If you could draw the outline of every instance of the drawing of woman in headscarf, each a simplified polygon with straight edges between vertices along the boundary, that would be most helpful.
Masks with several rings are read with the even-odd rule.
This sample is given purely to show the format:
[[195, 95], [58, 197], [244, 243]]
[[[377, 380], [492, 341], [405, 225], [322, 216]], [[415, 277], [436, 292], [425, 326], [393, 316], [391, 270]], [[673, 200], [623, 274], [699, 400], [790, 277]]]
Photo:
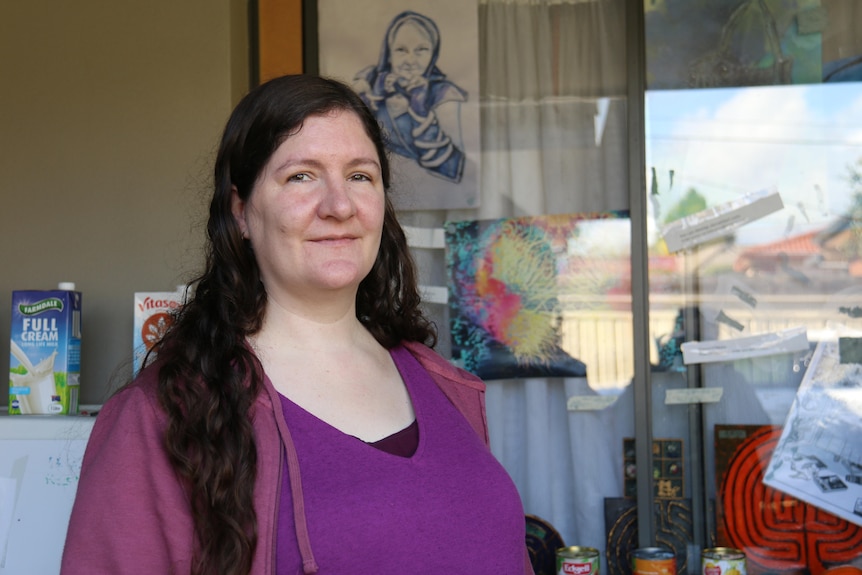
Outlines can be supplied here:
[[467, 100], [468, 93], [448, 79], [436, 66], [440, 48], [440, 34], [434, 20], [412, 11], [405, 11], [396, 16], [388, 26], [377, 65], [364, 68], [354, 77], [354, 88], [371, 108], [387, 132], [390, 150], [415, 161], [429, 173], [457, 183], [461, 180], [465, 159], [461, 144], [460, 121], [460, 104]]

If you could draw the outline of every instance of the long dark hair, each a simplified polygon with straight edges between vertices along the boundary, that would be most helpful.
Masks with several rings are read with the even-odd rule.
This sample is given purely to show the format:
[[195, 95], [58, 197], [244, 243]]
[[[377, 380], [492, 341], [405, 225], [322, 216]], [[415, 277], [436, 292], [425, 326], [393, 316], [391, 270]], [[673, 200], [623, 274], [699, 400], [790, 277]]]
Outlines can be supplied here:
[[382, 170], [386, 201], [381, 244], [374, 266], [360, 285], [356, 299], [357, 317], [382, 346], [390, 349], [403, 340], [436, 343], [435, 329], [421, 311], [414, 264], [391, 200], [389, 164], [380, 127], [361, 99], [345, 83], [306, 74], [276, 78], [250, 91], [236, 107], [225, 127], [215, 164], [214, 191], [210, 205], [204, 271], [193, 283], [193, 294], [179, 312], [172, 327], [155, 349], [159, 359], [159, 399], [169, 418], [164, 441], [174, 468], [188, 485], [199, 549], [192, 572], [199, 574], [248, 574], [257, 540], [257, 525], [253, 502], [257, 453], [249, 410], [262, 388], [263, 368], [246, 343], [246, 337], [260, 330], [267, 298], [254, 254], [231, 213], [231, 195], [234, 188], [242, 199], [247, 201], [266, 162], [284, 140], [301, 129], [305, 118], [339, 110], [357, 114], [376, 148]]

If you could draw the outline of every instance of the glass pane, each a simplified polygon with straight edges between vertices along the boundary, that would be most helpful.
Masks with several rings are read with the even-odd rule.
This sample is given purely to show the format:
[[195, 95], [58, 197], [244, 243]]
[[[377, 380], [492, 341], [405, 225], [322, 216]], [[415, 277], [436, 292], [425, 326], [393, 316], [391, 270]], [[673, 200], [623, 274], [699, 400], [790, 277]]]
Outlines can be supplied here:
[[[445, 214], [447, 313], [448, 343], [455, 362], [487, 380], [486, 401], [492, 451], [508, 470], [522, 496], [538, 573], [556, 573], [554, 551], [564, 545], [608, 549], [605, 513], [612, 513], [617, 525], [632, 526], [634, 501], [623, 497], [623, 440], [632, 436], [633, 413], [630, 386], [633, 370], [630, 282], [630, 222], [626, 153], [629, 140], [625, 37], [627, 0], [580, 1], [486, 0], [479, 2], [481, 87], [481, 200], [478, 209]], [[616, 529], [618, 536], [630, 536], [632, 530]], [[420, 214], [425, 223], [437, 214]]]
[[[862, 309], [862, 83], [862, 4], [849, 0], [645, 0], [646, 47], [645, 150], [649, 239], [650, 334], [653, 340], [651, 421], [654, 435], [682, 441], [681, 492], [658, 493], [657, 505], [676, 500], [686, 511], [684, 524], [655, 522], [655, 543], [669, 542], [689, 573], [720, 573], [703, 550], [715, 547], [737, 548], [745, 554], [748, 573], [821, 573], [844, 566], [862, 567], [862, 486], [857, 478], [862, 460], [862, 360], [859, 349]], [[661, 538], [676, 525], [675, 538]]]
[[681, 490], [659, 493], [691, 505], [689, 544], [676, 552], [686, 555], [688, 572], [698, 572], [704, 564], [697, 555], [704, 547], [735, 547], [746, 553], [748, 573], [798, 572], [822, 573], [835, 566], [862, 563], [862, 370], [859, 339], [862, 321], [862, 84], [854, 82], [647, 91], [646, 99], [646, 156], [650, 243], [650, 329], [653, 340], [653, 436], [682, 441]]

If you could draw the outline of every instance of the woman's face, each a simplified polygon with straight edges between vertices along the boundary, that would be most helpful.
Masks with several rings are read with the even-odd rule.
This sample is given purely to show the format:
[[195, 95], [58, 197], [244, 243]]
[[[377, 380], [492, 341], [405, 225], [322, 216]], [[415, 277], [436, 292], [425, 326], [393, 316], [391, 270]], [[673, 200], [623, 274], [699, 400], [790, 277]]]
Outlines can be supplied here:
[[250, 240], [268, 296], [284, 306], [296, 305], [339, 292], [355, 295], [359, 284], [371, 270], [380, 246], [385, 206], [384, 188], [378, 153], [357, 115], [349, 110], [308, 117], [299, 132], [289, 137], [277, 148], [264, 167], [248, 199], [243, 202], [234, 190], [232, 204], [233, 213], [244, 236]]
[[398, 75], [408, 80], [423, 75], [430, 65], [433, 53], [433, 47], [431, 39], [425, 30], [413, 22], [406, 22], [400, 26], [394, 35], [390, 48], [390, 57], [392, 70]]

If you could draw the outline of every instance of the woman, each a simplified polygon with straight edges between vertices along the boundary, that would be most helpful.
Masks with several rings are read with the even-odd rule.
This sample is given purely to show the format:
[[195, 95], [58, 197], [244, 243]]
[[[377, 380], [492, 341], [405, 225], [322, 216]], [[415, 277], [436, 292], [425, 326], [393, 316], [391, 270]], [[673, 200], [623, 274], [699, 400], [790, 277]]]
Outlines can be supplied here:
[[215, 189], [210, 208], [206, 265], [192, 297], [156, 349], [159, 355], [103, 407], [86, 450], [63, 558], [62, 573], [199, 573], [203, 574], [400, 573], [414, 568], [429, 573], [531, 573], [525, 542], [523, 509], [513, 483], [488, 450], [482, 382], [455, 368], [425, 345], [434, 341], [433, 328], [420, 310], [413, 264], [389, 196], [389, 171], [379, 126], [358, 96], [340, 82], [309, 76], [289, 76], [273, 80], [248, 93], [227, 122], [215, 166]]
[[388, 134], [390, 150], [413, 160], [430, 174], [458, 183], [462, 178], [465, 158], [460, 141], [460, 104], [467, 100], [467, 93], [447, 78], [436, 65], [440, 50], [440, 33], [433, 20], [415, 12], [405, 11], [396, 16], [387, 28], [378, 64], [361, 70], [354, 79], [354, 87], [366, 103], [370, 106]]

